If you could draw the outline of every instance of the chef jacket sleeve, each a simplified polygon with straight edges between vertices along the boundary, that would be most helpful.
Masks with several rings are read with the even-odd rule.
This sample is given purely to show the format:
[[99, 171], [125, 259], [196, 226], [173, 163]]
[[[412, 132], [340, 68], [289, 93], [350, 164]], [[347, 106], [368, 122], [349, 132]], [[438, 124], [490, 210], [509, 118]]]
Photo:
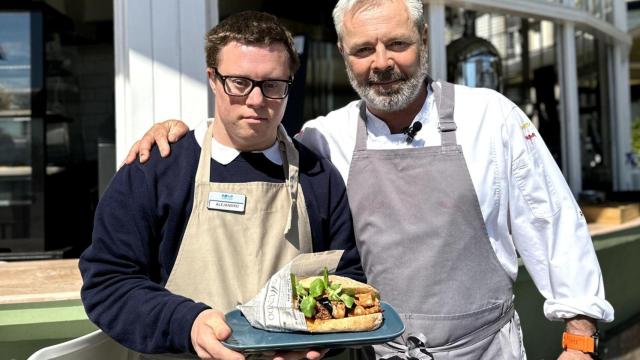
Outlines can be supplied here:
[[608, 322], [613, 320], [614, 310], [605, 299], [602, 275], [585, 219], [554, 159], [533, 124], [521, 110], [514, 106], [506, 114], [501, 140], [510, 155], [509, 196], [510, 227], [514, 243], [528, 271], [540, 292], [546, 299], [544, 306], [545, 316], [553, 321], [581, 314]]
[[331, 152], [329, 148], [329, 145], [320, 128], [322, 124], [316, 119], [307, 121], [303, 124], [303, 128], [293, 137], [298, 141], [314, 151], [318, 155], [322, 158], [331, 159]]
[[96, 211], [92, 245], [81, 255], [79, 265], [83, 279], [81, 297], [89, 318], [110, 336], [127, 347], [142, 353], [192, 352], [190, 334], [192, 323], [199, 313], [209, 307], [184, 297], [172, 294], [159, 283], [158, 248], [158, 221], [153, 212], [156, 201], [140, 164], [136, 163], [120, 169], [101, 199]]

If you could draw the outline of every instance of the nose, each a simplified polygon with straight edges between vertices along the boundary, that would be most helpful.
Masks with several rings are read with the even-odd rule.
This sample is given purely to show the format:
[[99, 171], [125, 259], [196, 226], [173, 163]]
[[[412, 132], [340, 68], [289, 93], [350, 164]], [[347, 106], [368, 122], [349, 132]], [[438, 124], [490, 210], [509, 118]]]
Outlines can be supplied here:
[[388, 55], [387, 51], [384, 44], [377, 44], [374, 55], [372, 67], [374, 71], [383, 71], [388, 69], [392, 67], [392, 62]]
[[247, 96], [246, 103], [247, 106], [259, 106], [263, 104], [265, 99], [265, 98], [260, 87], [256, 85]]

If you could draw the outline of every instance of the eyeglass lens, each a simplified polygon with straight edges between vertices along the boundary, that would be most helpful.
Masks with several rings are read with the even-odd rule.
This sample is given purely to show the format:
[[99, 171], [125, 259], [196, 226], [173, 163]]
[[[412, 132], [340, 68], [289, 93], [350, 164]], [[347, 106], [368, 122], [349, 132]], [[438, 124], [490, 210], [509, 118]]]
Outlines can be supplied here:
[[[264, 96], [272, 98], [282, 98], [286, 96], [288, 89], [288, 84], [286, 81], [274, 80], [267, 80], [260, 82], [255, 80], [255, 84], [260, 86]], [[238, 95], [243, 96], [249, 94], [252, 90], [254, 86], [254, 81], [245, 78], [233, 77], [227, 77], [225, 83], [227, 91], [232, 95]]]

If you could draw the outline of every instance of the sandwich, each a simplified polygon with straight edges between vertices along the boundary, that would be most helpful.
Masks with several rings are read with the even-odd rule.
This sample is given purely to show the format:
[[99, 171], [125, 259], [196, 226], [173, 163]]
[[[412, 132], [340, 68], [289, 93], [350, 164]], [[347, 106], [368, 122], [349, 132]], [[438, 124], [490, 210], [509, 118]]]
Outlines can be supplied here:
[[298, 280], [295, 275], [291, 274], [293, 293], [293, 306], [304, 314], [309, 332], [325, 333], [330, 332], [350, 332], [375, 330], [382, 324], [383, 318], [378, 291], [371, 286], [345, 277], [334, 275], [329, 275], [325, 267], [323, 276], [316, 276]]

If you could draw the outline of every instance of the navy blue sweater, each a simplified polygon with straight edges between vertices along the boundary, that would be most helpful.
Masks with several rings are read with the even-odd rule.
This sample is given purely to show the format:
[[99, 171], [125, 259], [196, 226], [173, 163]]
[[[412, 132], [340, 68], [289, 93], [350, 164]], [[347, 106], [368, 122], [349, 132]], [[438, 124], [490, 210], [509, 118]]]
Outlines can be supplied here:
[[[174, 294], [163, 288], [173, 267], [192, 208], [195, 176], [199, 158], [200, 148], [192, 131], [187, 136], [172, 146], [171, 156], [163, 160], [155, 148], [148, 163], [125, 166], [118, 171], [99, 203], [95, 216], [92, 245], [81, 255], [79, 264], [83, 279], [82, 300], [89, 318], [109, 335], [125, 346], [143, 353], [193, 352], [190, 336], [191, 327], [195, 317], [209, 306]], [[351, 217], [344, 183], [340, 175], [330, 162], [319, 158], [310, 150], [294, 141], [300, 155], [300, 181], [308, 212], [314, 251], [345, 249], [337, 272], [364, 282], [364, 276], [355, 242]], [[249, 182], [253, 181], [284, 182], [284, 172], [282, 166], [272, 163], [261, 153], [242, 153], [226, 166], [211, 160], [212, 182]]]

